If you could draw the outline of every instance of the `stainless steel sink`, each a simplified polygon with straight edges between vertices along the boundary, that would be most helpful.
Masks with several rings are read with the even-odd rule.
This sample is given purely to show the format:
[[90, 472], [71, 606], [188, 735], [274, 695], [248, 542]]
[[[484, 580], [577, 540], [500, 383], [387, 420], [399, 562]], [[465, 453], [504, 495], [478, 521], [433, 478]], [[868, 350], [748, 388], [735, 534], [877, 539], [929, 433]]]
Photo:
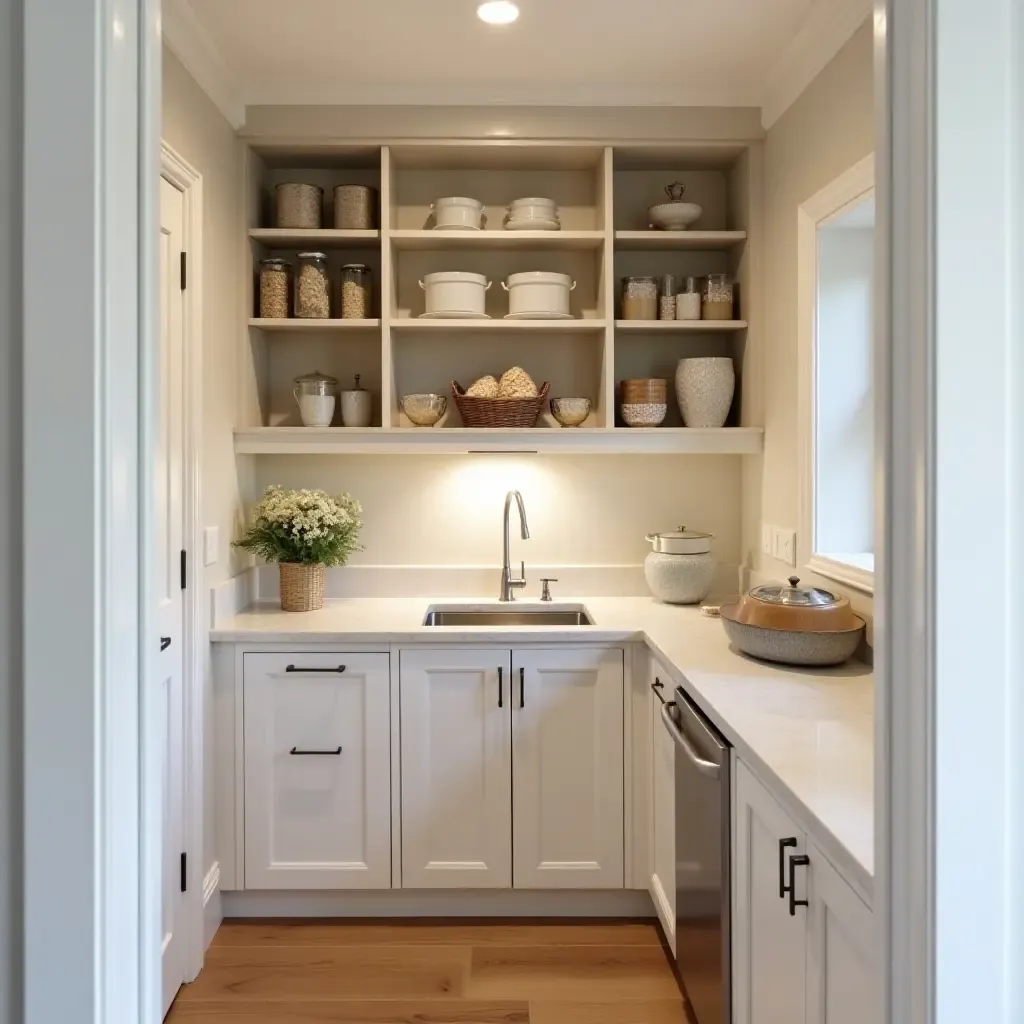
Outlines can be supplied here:
[[585, 609], [578, 607], [557, 607], [548, 609], [526, 608], [500, 605], [484, 609], [480, 608], [437, 607], [429, 609], [424, 619], [425, 626], [502, 627], [531, 626], [564, 626], [585, 627], [595, 625]]

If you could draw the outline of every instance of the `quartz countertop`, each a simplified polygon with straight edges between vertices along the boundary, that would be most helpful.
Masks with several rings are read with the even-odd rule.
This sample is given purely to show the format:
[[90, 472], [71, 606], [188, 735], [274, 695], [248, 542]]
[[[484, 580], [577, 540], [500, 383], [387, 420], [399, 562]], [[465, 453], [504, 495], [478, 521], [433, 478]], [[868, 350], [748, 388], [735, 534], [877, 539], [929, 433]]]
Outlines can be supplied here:
[[430, 627], [422, 625], [425, 612], [431, 606], [492, 607], [494, 602], [437, 600], [424, 598], [330, 600], [320, 612], [284, 613], [278, 605], [256, 606], [220, 624], [210, 635], [215, 642], [390, 644], [413, 643], [646, 642], [676, 684], [682, 685], [753, 770], [811, 827], [811, 837], [838, 869], [870, 900], [872, 891], [874, 826], [873, 757], [874, 746], [873, 677], [870, 667], [855, 661], [834, 669], [802, 669], [766, 664], [746, 657], [730, 646], [720, 622], [702, 615], [698, 609], [665, 605], [648, 598], [560, 598], [554, 606], [520, 600], [517, 609], [584, 606], [596, 624], [589, 627], [540, 626]]

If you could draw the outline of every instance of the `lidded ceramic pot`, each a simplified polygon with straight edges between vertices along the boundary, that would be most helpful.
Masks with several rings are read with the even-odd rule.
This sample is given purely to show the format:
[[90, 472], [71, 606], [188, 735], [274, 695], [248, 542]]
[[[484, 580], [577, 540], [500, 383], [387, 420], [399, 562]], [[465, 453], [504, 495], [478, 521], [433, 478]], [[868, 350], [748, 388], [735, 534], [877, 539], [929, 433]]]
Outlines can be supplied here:
[[360, 374], [355, 374], [353, 390], [341, 391], [341, 414], [343, 426], [348, 427], [366, 427], [370, 426], [372, 415], [372, 393], [360, 387]]
[[677, 531], [649, 534], [646, 539], [654, 549], [645, 557], [644, 568], [646, 581], [654, 597], [663, 602], [673, 604], [695, 604], [704, 599], [711, 590], [715, 568], [715, 559], [711, 552], [712, 535], [680, 526]]

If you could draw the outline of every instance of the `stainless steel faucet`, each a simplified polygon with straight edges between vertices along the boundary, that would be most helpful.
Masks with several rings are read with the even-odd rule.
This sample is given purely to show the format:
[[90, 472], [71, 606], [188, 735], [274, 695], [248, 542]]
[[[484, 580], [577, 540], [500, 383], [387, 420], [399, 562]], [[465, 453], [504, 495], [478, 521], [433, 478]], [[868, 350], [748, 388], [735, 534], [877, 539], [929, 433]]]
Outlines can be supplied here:
[[521, 562], [521, 572], [519, 578], [513, 578], [510, 563], [510, 510], [513, 497], [517, 503], [521, 528], [521, 537], [525, 540], [530, 537], [524, 503], [521, 493], [517, 490], [508, 492], [505, 501], [503, 527], [503, 563], [499, 601], [504, 602], [514, 601], [514, 590], [526, 588], [525, 561]]

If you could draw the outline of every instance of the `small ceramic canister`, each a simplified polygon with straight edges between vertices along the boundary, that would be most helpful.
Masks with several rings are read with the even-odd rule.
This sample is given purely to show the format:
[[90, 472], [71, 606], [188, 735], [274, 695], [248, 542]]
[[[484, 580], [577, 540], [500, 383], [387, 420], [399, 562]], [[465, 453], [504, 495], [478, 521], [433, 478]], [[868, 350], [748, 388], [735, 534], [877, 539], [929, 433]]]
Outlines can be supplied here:
[[371, 424], [372, 414], [372, 394], [360, 386], [360, 374], [355, 375], [353, 390], [348, 390], [341, 392], [341, 412], [343, 427], [367, 427]]

